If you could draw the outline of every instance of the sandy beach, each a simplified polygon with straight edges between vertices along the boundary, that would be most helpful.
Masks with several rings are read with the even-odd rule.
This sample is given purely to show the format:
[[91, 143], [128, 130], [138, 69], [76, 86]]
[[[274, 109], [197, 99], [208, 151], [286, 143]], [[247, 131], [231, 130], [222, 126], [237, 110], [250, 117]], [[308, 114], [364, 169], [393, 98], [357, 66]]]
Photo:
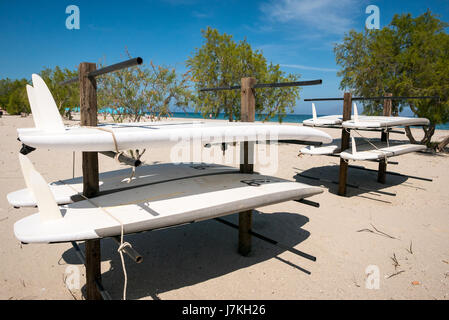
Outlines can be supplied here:
[[[412, 299], [449, 299], [449, 153], [436, 154], [414, 153], [394, 158], [400, 164], [388, 166], [388, 170], [406, 175], [432, 178], [432, 182], [387, 174], [387, 184], [377, 183], [377, 173], [350, 168], [347, 182], [360, 188], [348, 187], [348, 197], [337, 196], [337, 185], [329, 181], [337, 181], [339, 158], [322, 156], [314, 157], [306, 156], [298, 157], [299, 145], [280, 144], [277, 150], [278, 163], [274, 175], [283, 178], [323, 187], [325, 192], [309, 199], [321, 203], [317, 208], [292, 201], [257, 209], [254, 215], [253, 230], [278, 242], [316, 257], [317, 261], [311, 261], [277, 246], [253, 237], [253, 249], [249, 257], [244, 257], [237, 254], [238, 231], [213, 220], [162, 230], [126, 236], [126, 240], [145, 257], [143, 263], [137, 264], [125, 257], [128, 275], [128, 299]], [[25, 187], [18, 160], [19, 143], [16, 128], [34, 127], [32, 117], [4, 116], [0, 120], [1, 149], [0, 162], [0, 248], [1, 252], [0, 275], [0, 299], [81, 299], [84, 282], [84, 269], [70, 244], [37, 244], [21, 245], [14, 236], [13, 226], [16, 221], [38, 211], [34, 208], [13, 209], [5, 199], [8, 193]], [[29, 155], [36, 168], [48, 182], [72, 177], [72, 152], [57, 152], [49, 150], [36, 150]], [[103, 284], [114, 300], [122, 298], [123, 274], [116, 242], [106, 238], [102, 243], [102, 264]], [[170, 147], [148, 149], [142, 159], [147, 164], [170, 162]], [[81, 288], [68, 290], [63, 280], [74, 270], [79, 270]], [[100, 155], [100, 172], [123, 168], [112, 159]], [[81, 176], [81, 153], [75, 153], [75, 176]], [[372, 279], [373, 271], [379, 275], [378, 287], [367, 286], [367, 278]], [[378, 164], [370, 162], [359, 162], [350, 164], [376, 169]], [[449, 131], [438, 130], [432, 139], [437, 141], [448, 135]], [[339, 129], [325, 129], [335, 140], [342, 134]], [[405, 135], [391, 134], [390, 139], [407, 141]], [[312, 180], [298, 174], [322, 178], [327, 181]], [[238, 215], [224, 217], [236, 224]], [[363, 133], [367, 137], [378, 137], [380, 133]], [[413, 129], [418, 138], [422, 134], [421, 130]], [[264, 173], [262, 168], [256, 163], [255, 170]], [[168, 121], [186, 121], [186, 119], [171, 119]]]

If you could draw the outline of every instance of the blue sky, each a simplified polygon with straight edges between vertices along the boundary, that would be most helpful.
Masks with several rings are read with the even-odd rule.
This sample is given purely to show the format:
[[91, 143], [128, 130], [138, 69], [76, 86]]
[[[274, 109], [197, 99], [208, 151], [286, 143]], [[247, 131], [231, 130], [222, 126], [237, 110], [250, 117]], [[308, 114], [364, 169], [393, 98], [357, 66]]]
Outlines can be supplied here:
[[[323, 79], [323, 86], [304, 87], [294, 113], [310, 113], [310, 103], [304, 103], [303, 98], [341, 96], [339, 85], [340, 80], [336, 75], [338, 67], [335, 63], [333, 47], [350, 29], [363, 30], [367, 16], [365, 12], [367, 5], [377, 5], [380, 10], [380, 27], [389, 23], [394, 14], [411, 12], [415, 17], [429, 9], [445, 21], [449, 21], [449, 0], [412, 1], [322, 0], [271, 0], [249, 1], [226, 0], [216, 1], [211, 0], [121, 1], [112, 0], [68, 1], [10, 1], [0, 0], [0, 78], [31, 78], [31, 74], [38, 72], [45, 66], [50, 67], [59, 66], [74, 69], [81, 61], [98, 62], [104, 57], [108, 65], [123, 60], [126, 46], [133, 56], [141, 56], [144, 61], [173, 66], [180, 72], [186, 71], [185, 61], [203, 41], [200, 31], [208, 26], [233, 35], [236, 40], [246, 38], [253, 48], [262, 50], [268, 60], [280, 65], [283, 70], [290, 73], [300, 73], [303, 80]], [[80, 10], [80, 30], [68, 30], [64, 24], [68, 16], [65, 12], [68, 5], [77, 5]], [[317, 104], [319, 114], [341, 113], [341, 105], [334, 102]]]

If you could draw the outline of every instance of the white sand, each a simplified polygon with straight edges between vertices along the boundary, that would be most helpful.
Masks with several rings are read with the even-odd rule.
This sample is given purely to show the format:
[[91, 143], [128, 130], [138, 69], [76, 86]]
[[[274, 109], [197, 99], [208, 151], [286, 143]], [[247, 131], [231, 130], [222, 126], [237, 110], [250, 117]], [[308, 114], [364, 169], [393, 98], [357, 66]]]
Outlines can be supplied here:
[[[318, 258], [313, 262], [253, 237], [253, 251], [249, 257], [243, 257], [236, 253], [238, 237], [236, 230], [212, 220], [175, 228], [127, 236], [126, 238], [144, 257], [143, 264], [135, 264], [125, 256], [128, 272], [128, 299], [395, 299], [449, 299], [449, 160], [447, 154], [429, 155], [416, 153], [393, 158], [400, 165], [389, 165], [389, 170], [405, 174], [433, 178], [430, 182], [388, 175], [386, 186], [376, 182], [376, 173], [349, 168], [348, 182], [367, 189], [396, 193], [392, 196], [348, 187], [348, 197], [336, 196], [337, 185], [303, 178], [297, 180], [313, 185], [322, 184], [326, 192], [310, 199], [320, 203], [322, 207], [316, 208], [291, 201], [263, 208], [254, 217], [253, 230]], [[73, 272], [69, 266], [81, 273], [80, 285], [84, 286], [84, 268], [80, 264], [70, 244], [36, 245], [21, 245], [13, 235], [13, 223], [37, 210], [33, 208], [12, 209], [6, 199], [6, 193], [25, 187], [17, 159], [20, 144], [17, 140], [16, 128], [33, 126], [32, 118], [5, 116], [0, 120], [1, 147], [0, 237], [1, 258], [0, 269], [0, 299], [81, 299], [81, 290], [74, 289], [70, 292], [62, 280]], [[279, 164], [276, 176], [294, 180], [297, 173], [333, 180], [338, 180], [338, 158], [297, 156], [300, 145], [279, 145]], [[48, 182], [72, 177], [72, 153], [38, 150], [28, 156]], [[102, 260], [103, 284], [114, 299], [120, 299], [123, 287], [123, 274], [116, 244], [111, 240], [102, 240]], [[170, 161], [170, 148], [149, 149], [142, 159], [147, 163]], [[376, 266], [380, 273], [379, 289], [366, 289], [366, 270], [369, 265]], [[120, 168], [113, 160], [100, 156], [100, 170], [105, 171]], [[81, 175], [81, 160], [79, 152], [76, 156], [76, 176]], [[394, 238], [359, 230], [376, 228]], [[437, 131], [434, 139], [438, 140], [447, 135], [449, 131]], [[378, 165], [368, 162], [353, 163], [375, 169]], [[335, 139], [340, 136], [340, 130], [327, 130]], [[405, 135], [391, 134], [392, 139], [406, 139]], [[392, 258], [394, 254], [399, 264], [395, 269]], [[390, 278], [386, 278], [398, 271], [405, 271]], [[235, 221], [236, 215], [225, 218]], [[364, 133], [373, 137], [379, 134]], [[408, 251], [412, 244], [412, 254]]]

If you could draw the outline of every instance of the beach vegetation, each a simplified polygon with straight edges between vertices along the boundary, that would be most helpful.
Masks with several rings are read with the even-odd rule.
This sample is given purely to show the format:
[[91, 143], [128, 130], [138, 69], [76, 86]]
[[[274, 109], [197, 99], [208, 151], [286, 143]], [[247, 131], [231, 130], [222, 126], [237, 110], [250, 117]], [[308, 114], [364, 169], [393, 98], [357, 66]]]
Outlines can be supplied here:
[[72, 118], [72, 112], [78, 108], [80, 104], [79, 91], [79, 83], [77, 82], [63, 85], [62, 82], [78, 76], [78, 70], [71, 70], [67, 68], [62, 68], [57, 66], [53, 69], [46, 67], [40, 73], [40, 75], [45, 82], [51, 93], [59, 110], [60, 114], [71, 120]]
[[22, 113], [30, 113], [30, 108], [29, 103], [27, 97], [26, 89], [26, 85], [29, 82], [25, 79], [21, 79], [13, 80], [8, 78], [0, 80], [0, 108], [7, 111], [11, 115], [19, 115]]
[[[296, 81], [300, 78], [299, 74], [287, 74], [280, 70], [280, 66], [272, 63], [268, 63], [261, 50], [253, 50], [251, 46], [246, 39], [236, 42], [231, 35], [225, 33], [221, 34], [218, 30], [209, 27], [202, 31], [204, 41], [203, 45], [195, 50], [186, 63], [192, 74], [192, 80], [197, 92], [195, 108], [195, 112], [201, 112], [204, 118], [210, 116], [217, 118], [221, 112], [231, 121], [240, 120], [241, 90], [226, 90], [201, 92], [200, 88], [210, 88], [236, 86], [241, 85], [241, 79], [245, 77], [254, 77], [258, 83], [267, 83]], [[283, 88], [267, 88], [255, 90], [256, 114], [263, 114], [262, 122], [278, 116], [280, 122], [287, 112], [293, 113], [300, 91], [299, 87], [285, 87]]]
[[[140, 121], [142, 117], [146, 116], [153, 120], [160, 120], [161, 118], [171, 116], [170, 108], [174, 106], [181, 109], [186, 108], [193, 100], [193, 95], [189, 87], [190, 76], [188, 72], [181, 75], [177, 73], [175, 68], [157, 65], [150, 61], [149, 65], [145, 64], [124, 69], [103, 75], [97, 78], [98, 86], [98, 108], [104, 110], [108, 110], [115, 122], [132, 121]], [[132, 57], [127, 50], [126, 54], [130, 59]]]
[[[391, 93], [395, 96], [438, 96], [440, 99], [398, 100], [393, 100], [393, 115], [397, 115], [408, 106], [415, 116], [428, 118], [431, 122], [429, 126], [424, 128], [425, 133], [421, 143], [429, 144], [435, 129], [435, 124], [442, 124], [449, 121], [449, 34], [445, 31], [449, 24], [440, 20], [433, 12], [428, 11], [414, 18], [411, 14], [396, 14], [388, 25], [379, 30], [365, 30], [361, 32], [351, 31], [345, 35], [343, 41], [334, 47], [337, 64], [342, 68], [337, 74], [342, 77], [340, 88], [344, 90], [350, 90], [354, 95], [368, 97], [383, 96], [387, 93]], [[382, 114], [383, 101], [369, 101], [364, 103], [364, 113], [370, 115], [378, 115]], [[408, 129], [407, 134], [412, 142], [416, 142]]]

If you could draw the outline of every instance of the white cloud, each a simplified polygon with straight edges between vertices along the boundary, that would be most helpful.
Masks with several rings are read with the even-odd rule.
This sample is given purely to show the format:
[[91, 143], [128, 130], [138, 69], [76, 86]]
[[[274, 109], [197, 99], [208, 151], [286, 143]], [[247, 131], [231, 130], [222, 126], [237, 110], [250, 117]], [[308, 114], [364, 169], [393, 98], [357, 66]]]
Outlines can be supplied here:
[[211, 13], [201, 12], [195, 10], [192, 12], [192, 16], [199, 19], [211, 18], [213, 15]]
[[286, 24], [298, 24], [305, 27], [308, 30], [315, 30], [327, 34], [341, 35], [354, 27], [353, 20], [356, 14], [356, 10], [360, 9], [360, 1], [354, 0], [316, 0], [312, 1], [308, 0], [270, 0], [270, 2], [260, 5], [262, 11], [271, 21]]
[[168, 4], [176, 6], [179, 5], [191, 5], [196, 4], [197, 0], [163, 0], [163, 2], [170, 3]]
[[310, 70], [325, 72], [336, 72], [339, 70], [332, 68], [324, 68], [308, 66], [303, 65], [291, 64], [280, 64], [281, 67], [286, 67], [299, 69]]

